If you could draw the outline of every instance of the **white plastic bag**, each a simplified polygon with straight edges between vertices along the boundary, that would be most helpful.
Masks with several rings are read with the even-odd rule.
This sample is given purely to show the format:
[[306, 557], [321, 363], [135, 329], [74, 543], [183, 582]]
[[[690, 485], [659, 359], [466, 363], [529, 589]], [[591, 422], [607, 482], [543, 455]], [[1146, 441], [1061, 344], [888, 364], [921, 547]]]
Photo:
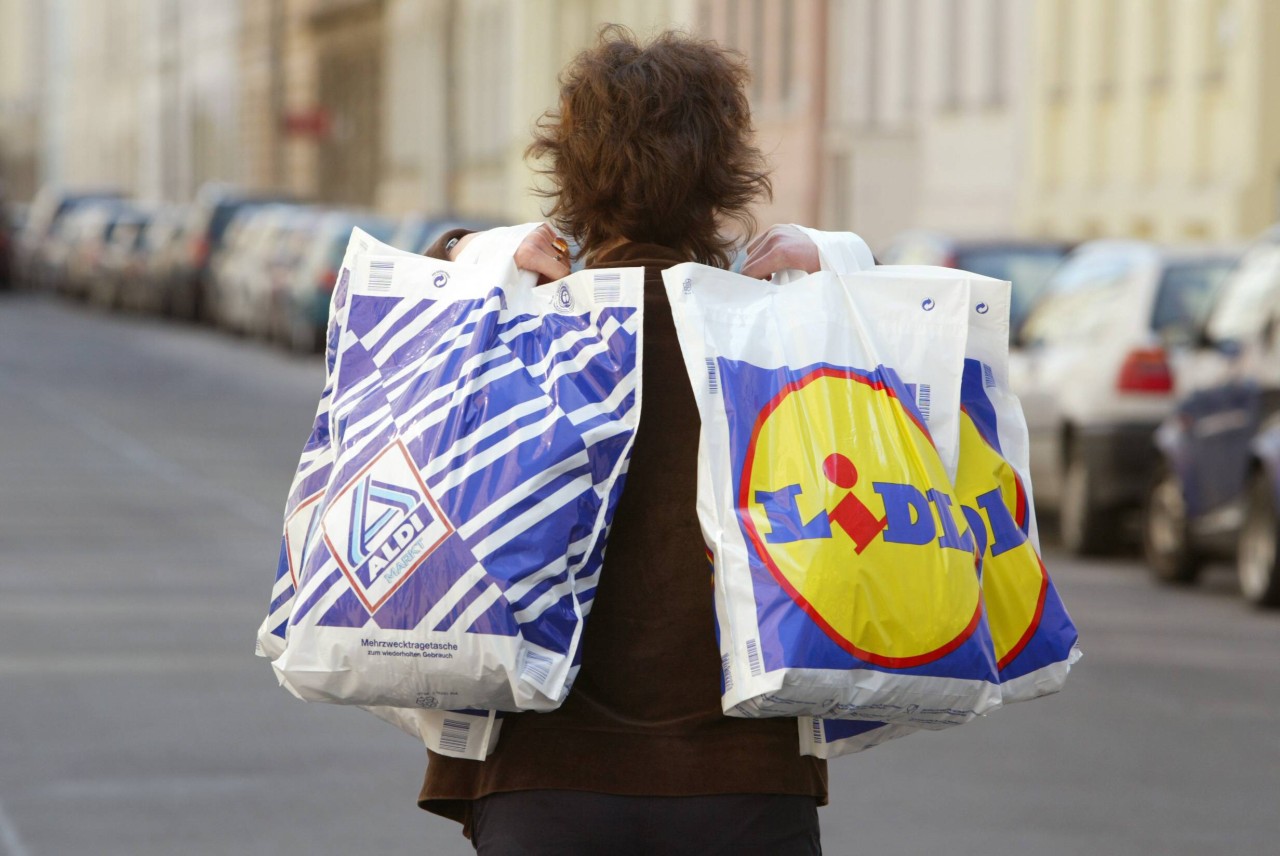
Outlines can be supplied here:
[[965, 343], [967, 292], [946, 269], [905, 276], [815, 274], [779, 286], [690, 263], [663, 273], [701, 418], [698, 516], [716, 568], [715, 591], [724, 678], [724, 712], [740, 716], [823, 716], [942, 729], [998, 706], [1000, 695], [978, 587], [973, 536], [950, 488], [959, 428], [959, 395]]
[[[1009, 389], [1007, 373], [1010, 296], [1008, 283], [974, 275], [969, 280], [969, 325], [961, 400], [961, 421], [956, 492], [981, 548], [984, 602], [1000, 679], [1003, 704], [1026, 700], [1060, 690], [1072, 663], [1078, 659], [1077, 634], [1041, 561], [1031, 489], [1026, 422], [1019, 402]], [[799, 723], [802, 753], [827, 758], [860, 751], [917, 730], [908, 726], [877, 723], [858, 723], [802, 717]], [[902, 267], [897, 270], [908, 275], [917, 268]]]
[[[335, 310], [340, 342], [328, 384], [329, 414], [309, 441], [288, 506], [282, 566], [262, 644], [286, 687], [304, 698], [400, 708], [466, 708], [491, 726], [476, 744], [492, 743], [497, 709], [552, 709], [571, 687], [577, 644], [603, 554], [604, 534], [638, 418], [643, 273], [637, 269], [586, 272], [537, 289], [511, 265], [465, 265], [418, 257], [356, 254], [346, 273], [346, 306]], [[520, 230], [496, 230], [514, 247]], [[403, 711], [378, 713], [404, 727]], [[313, 462], [331, 453], [327, 474]]]

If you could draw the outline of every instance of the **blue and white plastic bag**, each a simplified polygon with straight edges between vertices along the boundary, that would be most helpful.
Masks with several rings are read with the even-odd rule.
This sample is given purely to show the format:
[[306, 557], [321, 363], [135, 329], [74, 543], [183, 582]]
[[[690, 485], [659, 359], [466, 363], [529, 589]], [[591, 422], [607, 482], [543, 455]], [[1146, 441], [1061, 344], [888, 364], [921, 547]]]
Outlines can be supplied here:
[[663, 273], [686, 363], [701, 414], [698, 515], [715, 568], [715, 597], [723, 670], [723, 710], [735, 716], [820, 716], [939, 729], [964, 722], [999, 705], [1000, 691], [977, 576], [974, 538], [950, 484], [956, 457], [968, 295], [952, 270], [909, 276], [815, 274], [776, 285], [689, 263]]
[[[297, 569], [302, 566], [311, 529], [317, 521], [313, 487], [328, 480], [336, 454], [329, 432], [334, 373], [342, 331], [346, 323], [350, 273], [365, 255], [394, 256], [415, 260], [419, 256], [383, 244], [358, 228], [354, 229], [331, 296], [325, 353], [326, 378], [312, 430], [290, 490], [285, 529], [270, 610], [258, 633], [257, 654], [272, 660], [283, 654], [288, 616], [292, 612], [297, 581]], [[480, 761], [493, 752], [500, 732], [502, 713], [490, 710], [447, 710], [382, 706], [359, 706], [422, 741], [426, 747], [438, 753]], [[486, 250], [493, 260], [511, 256], [517, 243], [535, 224], [496, 230], [473, 239], [470, 246]]]
[[261, 643], [283, 684], [301, 698], [404, 709], [469, 709], [493, 722], [493, 710], [554, 709], [572, 684], [573, 664], [602, 558], [607, 524], [620, 487], [640, 407], [642, 270], [587, 271], [539, 288], [510, 262], [470, 266], [414, 256], [356, 254], [334, 296], [338, 341], [327, 390], [331, 406], [307, 445], [288, 505], [279, 579]]

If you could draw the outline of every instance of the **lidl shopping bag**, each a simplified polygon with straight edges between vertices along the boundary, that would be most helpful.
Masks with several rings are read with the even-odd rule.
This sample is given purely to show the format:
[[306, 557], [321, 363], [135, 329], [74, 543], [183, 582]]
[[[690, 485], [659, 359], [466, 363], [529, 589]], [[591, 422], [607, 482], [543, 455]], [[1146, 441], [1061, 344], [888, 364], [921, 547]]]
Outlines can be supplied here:
[[971, 284], [970, 332], [961, 399], [960, 465], [956, 481], [957, 493], [979, 541], [983, 587], [1004, 702], [1025, 701], [1061, 690], [1071, 665], [1079, 659], [1078, 634], [1041, 559], [1032, 495], [1027, 427], [1019, 402], [1008, 386], [1008, 323], [1010, 300], [1008, 283], [976, 278]]
[[604, 535], [638, 419], [641, 271], [586, 272], [536, 289], [511, 265], [453, 265], [433, 259], [369, 255], [350, 269], [346, 313], [335, 360], [328, 431], [334, 457], [329, 477], [290, 496], [291, 519], [302, 508], [307, 522], [286, 521], [286, 531], [304, 531], [283, 650], [273, 663], [283, 684], [302, 698], [365, 705], [449, 710], [552, 709], [568, 694], [576, 650], [603, 553]]
[[689, 263], [663, 273], [701, 418], [698, 517], [715, 566], [715, 597], [723, 673], [723, 709], [735, 716], [822, 716], [940, 728], [966, 721], [998, 704], [1000, 691], [977, 578], [974, 536], [956, 500], [941, 448], [956, 449], [968, 295], [951, 272], [897, 278], [819, 273], [780, 286]]
[[[959, 465], [955, 485], [958, 499], [976, 537], [981, 555], [981, 577], [1004, 703], [1027, 700], [1060, 690], [1071, 665], [1078, 659], [1077, 634], [1040, 558], [1029, 474], [1029, 455], [1026, 425], [1019, 402], [1009, 389], [1007, 375], [1010, 296], [1008, 283], [976, 276], [970, 280], [969, 331], [962, 388]], [[799, 722], [802, 753], [830, 757], [860, 751], [915, 730], [898, 725], [842, 722], [805, 717]]]

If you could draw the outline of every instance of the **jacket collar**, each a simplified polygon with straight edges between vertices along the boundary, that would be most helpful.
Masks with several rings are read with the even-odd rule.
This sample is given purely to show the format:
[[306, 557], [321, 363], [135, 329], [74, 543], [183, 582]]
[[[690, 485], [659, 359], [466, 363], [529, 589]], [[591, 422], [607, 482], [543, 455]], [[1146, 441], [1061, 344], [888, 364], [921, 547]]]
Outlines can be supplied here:
[[635, 242], [626, 242], [610, 248], [600, 253], [590, 262], [589, 267], [635, 267], [639, 266], [665, 268], [691, 260], [675, 249], [656, 244]]

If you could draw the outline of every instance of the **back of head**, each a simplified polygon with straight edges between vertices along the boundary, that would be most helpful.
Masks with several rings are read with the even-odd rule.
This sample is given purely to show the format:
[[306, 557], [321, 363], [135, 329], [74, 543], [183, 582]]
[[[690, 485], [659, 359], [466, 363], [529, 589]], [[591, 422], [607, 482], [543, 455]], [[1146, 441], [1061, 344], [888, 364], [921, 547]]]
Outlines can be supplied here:
[[723, 229], [733, 222], [749, 235], [755, 224], [749, 208], [758, 198], [771, 196], [767, 164], [752, 140], [753, 132], [745, 87], [750, 75], [743, 58], [712, 43], [671, 31], [641, 45], [628, 30], [613, 25], [602, 30], [596, 45], [578, 55], [560, 75], [560, 108], [543, 115], [527, 154], [543, 159], [542, 170], [554, 186], [542, 193], [554, 202], [548, 214], [590, 256], [620, 239], [668, 246], [704, 263], [728, 266], [733, 240]]

